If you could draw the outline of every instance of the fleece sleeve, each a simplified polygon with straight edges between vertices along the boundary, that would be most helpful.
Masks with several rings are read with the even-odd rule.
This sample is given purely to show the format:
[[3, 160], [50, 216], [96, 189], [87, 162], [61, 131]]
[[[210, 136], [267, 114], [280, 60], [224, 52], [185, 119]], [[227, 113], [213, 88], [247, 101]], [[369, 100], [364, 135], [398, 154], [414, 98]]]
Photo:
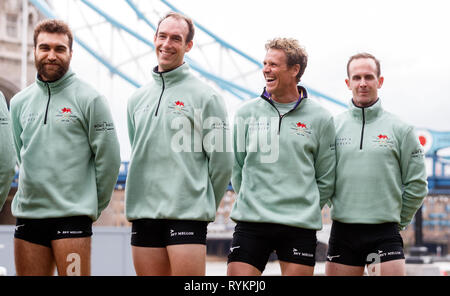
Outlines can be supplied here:
[[400, 228], [403, 229], [410, 223], [415, 214], [422, 204], [423, 200], [428, 193], [427, 180], [427, 176], [423, 149], [412, 127], [411, 127], [406, 134], [401, 144], [401, 155], [400, 159], [402, 183], [404, 188], [402, 196], [402, 205], [400, 219]]
[[245, 121], [240, 115], [236, 115], [234, 119], [233, 140], [233, 148], [234, 158], [232, 172], [232, 180], [231, 178], [233, 188], [236, 194], [239, 193], [242, 181], [242, 172], [244, 165], [246, 154], [246, 130]]
[[16, 158], [13, 141], [13, 138], [11, 130], [11, 124], [7, 107], [5, 99], [0, 91], [0, 157], [0, 210], [1, 210], [8, 195], [15, 172], [14, 167], [15, 169]]
[[335, 141], [336, 133], [333, 118], [330, 118], [326, 123], [322, 129], [318, 140], [319, 142], [318, 149], [315, 155], [315, 176], [320, 195], [320, 209], [327, 203], [334, 193], [335, 187], [335, 168], [336, 164]]
[[230, 181], [232, 168], [231, 135], [229, 125], [228, 114], [223, 100], [218, 94], [214, 93], [208, 96], [202, 115], [203, 129], [202, 133], [203, 137], [203, 149], [208, 161], [208, 169], [210, 181], [212, 185], [215, 197], [216, 205], [216, 209], [217, 209]]
[[127, 122], [128, 134], [131, 147], [133, 147], [133, 145], [135, 134], [134, 112], [134, 111], [132, 107], [131, 100], [132, 99], [130, 99], [127, 104]]
[[106, 208], [109, 202], [117, 180], [120, 166], [120, 150], [115, 128], [107, 102], [104, 97], [98, 96], [90, 103], [87, 116], [89, 120], [89, 140], [93, 154], [95, 165], [98, 202], [98, 217], [102, 212]]
[[18, 164], [20, 165], [21, 161], [21, 150], [23, 146], [23, 143], [21, 139], [21, 135], [23, 130], [22, 127], [20, 119], [20, 106], [16, 105], [16, 103], [13, 96], [13, 98], [11, 101], [11, 117], [12, 133], [14, 145], [15, 150]]

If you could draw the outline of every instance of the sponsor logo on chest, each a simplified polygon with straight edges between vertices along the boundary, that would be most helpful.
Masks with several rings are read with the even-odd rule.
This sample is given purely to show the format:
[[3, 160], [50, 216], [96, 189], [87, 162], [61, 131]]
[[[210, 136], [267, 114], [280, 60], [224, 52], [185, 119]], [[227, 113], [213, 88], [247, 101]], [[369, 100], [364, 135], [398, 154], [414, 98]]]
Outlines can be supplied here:
[[69, 123], [73, 123], [77, 121], [77, 117], [75, 112], [73, 112], [71, 107], [62, 107], [64, 108], [59, 108], [56, 115], [56, 121], [58, 122]]
[[290, 125], [291, 125], [290, 129], [291, 129], [293, 135], [302, 136], [309, 138], [311, 136], [312, 132], [312, 131], [309, 124], [301, 121], [292, 122]]
[[186, 114], [187, 110], [189, 106], [185, 101], [177, 99], [175, 99], [171, 103], [170, 102], [168, 107], [171, 113], [176, 114]]
[[340, 136], [336, 137], [336, 147], [338, 147], [347, 146], [352, 144], [352, 137], [346, 136]]
[[393, 148], [394, 146], [394, 141], [390, 138], [393, 136], [383, 133], [379, 133], [378, 135], [372, 138], [372, 141], [375, 147], [386, 148]]
[[8, 117], [5, 117], [1, 116], [0, 119], [0, 126], [3, 125], [8, 125]]

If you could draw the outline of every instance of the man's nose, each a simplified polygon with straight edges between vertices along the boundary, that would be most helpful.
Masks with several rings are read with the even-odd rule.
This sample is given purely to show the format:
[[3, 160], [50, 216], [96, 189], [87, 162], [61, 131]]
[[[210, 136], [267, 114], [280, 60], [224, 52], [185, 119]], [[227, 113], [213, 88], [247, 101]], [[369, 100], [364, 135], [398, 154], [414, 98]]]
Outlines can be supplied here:
[[360, 86], [364, 86], [363, 87], [367, 86], [367, 83], [365, 79], [363, 79], [365, 78], [361, 79], [360, 84]]
[[51, 50], [49, 51], [47, 56], [48, 60], [54, 60], [56, 59], [56, 55], [54, 50]]
[[170, 38], [167, 38], [163, 41], [162, 46], [165, 47], [169, 47], [171, 45], [171, 41]]

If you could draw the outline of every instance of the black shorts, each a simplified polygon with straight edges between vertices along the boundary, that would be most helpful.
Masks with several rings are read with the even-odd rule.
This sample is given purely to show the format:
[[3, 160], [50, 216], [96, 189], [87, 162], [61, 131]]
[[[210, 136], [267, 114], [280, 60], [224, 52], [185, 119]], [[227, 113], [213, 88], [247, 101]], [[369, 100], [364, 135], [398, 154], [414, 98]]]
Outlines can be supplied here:
[[207, 226], [209, 222], [203, 221], [177, 220], [158, 219], [140, 219], [132, 221], [131, 246], [162, 248], [169, 245], [184, 244], [202, 244], [206, 245]]
[[255, 267], [262, 272], [263, 272], [272, 252], [275, 251], [279, 260], [299, 264], [310, 266], [315, 266], [315, 254], [317, 245], [316, 230], [307, 229], [278, 224], [266, 223], [237, 222], [233, 236], [232, 244], [228, 258], [228, 263], [235, 262], [242, 262], [247, 263]]
[[327, 257], [327, 261], [342, 264], [354, 266], [364, 266], [368, 264], [385, 262], [393, 260], [404, 259], [403, 246], [403, 241], [398, 229], [398, 223], [368, 224], [349, 224], [333, 221], [329, 240], [329, 244]]
[[51, 241], [60, 239], [88, 237], [92, 236], [92, 224], [93, 222], [91, 218], [87, 216], [75, 216], [71, 217], [51, 218], [37, 219], [17, 218], [14, 236], [15, 238], [25, 240], [25, 241], [49, 247], [51, 247]]

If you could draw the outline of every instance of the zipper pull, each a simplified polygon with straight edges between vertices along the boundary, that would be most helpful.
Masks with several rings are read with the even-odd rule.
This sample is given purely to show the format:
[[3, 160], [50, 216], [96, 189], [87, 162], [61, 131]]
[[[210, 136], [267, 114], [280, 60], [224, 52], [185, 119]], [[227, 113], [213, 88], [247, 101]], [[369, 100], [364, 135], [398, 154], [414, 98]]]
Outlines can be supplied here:
[[281, 115], [280, 113], [279, 118], [279, 122], [278, 135], [280, 135], [281, 125], [282, 120], [285, 114]]

